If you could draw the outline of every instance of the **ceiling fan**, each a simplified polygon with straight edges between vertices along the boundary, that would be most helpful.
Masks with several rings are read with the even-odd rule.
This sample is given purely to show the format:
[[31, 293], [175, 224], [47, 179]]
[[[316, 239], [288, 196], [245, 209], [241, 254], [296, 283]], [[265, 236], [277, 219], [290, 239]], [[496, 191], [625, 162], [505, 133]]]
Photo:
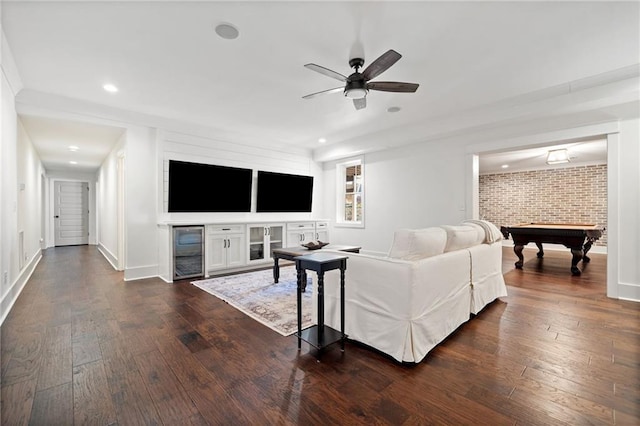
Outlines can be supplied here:
[[370, 90], [393, 92], [414, 93], [418, 88], [420, 84], [399, 82], [370, 82], [370, 80], [381, 74], [397, 62], [402, 56], [394, 50], [389, 50], [374, 61], [360, 74], [359, 70], [364, 64], [364, 59], [360, 58], [351, 59], [349, 62], [350, 67], [354, 68], [356, 71], [347, 77], [339, 73], [321, 66], [312, 63], [304, 65], [307, 68], [345, 83], [343, 86], [314, 93], [304, 96], [303, 99], [309, 99], [323, 94], [336, 93], [342, 91], [346, 97], [353, 99], [354, 106], [358, 110], [366, 107], [366, 96]]

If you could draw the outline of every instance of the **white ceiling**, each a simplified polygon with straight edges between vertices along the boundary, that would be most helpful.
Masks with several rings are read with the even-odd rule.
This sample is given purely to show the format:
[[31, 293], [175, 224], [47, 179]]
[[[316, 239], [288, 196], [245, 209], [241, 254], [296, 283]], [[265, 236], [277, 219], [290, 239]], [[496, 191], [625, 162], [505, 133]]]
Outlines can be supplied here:
[[[91, 172], [97, 170], [124, 132], [123, 128], [63, 120], [29, 116], [22, 116], [21, 121], [33, 142], [34, 146], [47, 170], [67, 170], [72, 169], [79, 172]], [[77, 146], [77, 150], [73, 149], [68, 148]], [[71, 161], [76, 162], [72, 166]]]
[[[336, 2], [220, 2], [136, 1], [110, 2], [2, 1], [2, 27], [11, 48], [24, 88], [16, 99], [27, 103], [45, 94], [173, 120], [215, 130], [236, 141], [274, 147], [311, 149], [320, 161], [347, 154], [425, 140], [433, 140], [467, 129], [558, 114], [598, 113], [597, 119], [614, 118], [630, 113], [619, 106], [633, 104], [633, 114], [637, 114], [637, 86], [640, 45], [639, 3], [635, 2]], [[348, 58], [364, 55], [365, 66], [390, 48], [404, 55], [395, 65], [373, 81], [407, 81], [421, 84], [416, 94], [369, 92], [366, 109], [358, 111], [339, 93], [304, 101], [303, 95], [339, 86], [339, 82], [302, 67], [309, 62], [349, 75]], [[60, 123], [66, 130], [58, 129], [55, 120], [22, 119], [44, 160], [46, 148], [55, 151], [47, 128], [58, 135], [69, 130], [69, 123]], [[241, 35], [233, 41], [217, 37], [214, 26], [223, 22], [235, 24]], [[111, 95], [101, 88], [106, 83], [116, 84], [120, 92]], [[597, 92], [586, 89], [607, 84], [617, 89]], [[388, 113], [388, 107], [401, 107], [400, 113]], [[327, 144], [318, 145], [319, 137], [327, 138]], [[60, 143], [61, 153], [71, 143]], [[633, 87], [619, 85], [630, 80]], [[553, 98], [553, 104], [540, 101]], [[117, 139], [119, 129], [110, 136]]]
[[[574, 141], [566, 143], [540, 147], [485, 154], [479, 156], [479, 170], [481, 174], [513, 172], [520, 171], [570, 167], [601, 164], [607, 164], [607, 143], [605, 139], [597, 139], [595, 140]], [[548, 152], [556, 149], [566, 149], [568, 153], [569, 163], [550, 165], [546, 163]]]

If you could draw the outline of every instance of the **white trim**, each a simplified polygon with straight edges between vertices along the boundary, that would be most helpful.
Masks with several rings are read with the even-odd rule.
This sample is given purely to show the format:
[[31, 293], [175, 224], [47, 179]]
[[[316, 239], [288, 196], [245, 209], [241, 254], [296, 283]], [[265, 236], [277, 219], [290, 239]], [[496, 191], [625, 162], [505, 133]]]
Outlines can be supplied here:
[[618, 299], [636, 302], [640, 302], [640, 286], [635, 284], [627, 283], [618, 283], [617, 285], [618, 295]]
[[[365, 160], [364, 156], [356, 156], [336, 163], [336, 218], [334, 226], [340, 228], [365, 228], [365, 211], [366, 209], [365, 194], [367, 190], [365, 168]], [[345, 175], [346, 168], [357, 165], [358, 165], [361, 167], [362, 185], [362, 190], [360, 194], [362, 206], [361, 217], [361, 221], [344, 221], [344, 206], [346, 193], [344, 189]], [[355, 210], [355, 201], [353, 207]]]
[[115, 269], [122, 271], [122, 270], [126, 269], [126, 242], [127, 234], [126, 211], [126, 160], [125, 153], [122, 151], [117, 153], [116, 166], [116, 193], [117, 215], [116, 226], [117, 240], [117, 253], [115, 265], [117, 265]]
[[0, 62], [0, 69], [5, 77], [14, 98], [24, 87], [24, 85], [22, 81], [10, 46], [5, 35], [4, 31], [2, 31], [0, 39], [1, 45], [0, 50], [2, 53], [2, 59]]
[[25, 286], [29, 280], [42, 257], [42, 251], [39, 249], [26, 266], [22, 270], [14, 282], [3, 296], [0, 305], [0, 325], [3, 323]]
[[607, 135], [607, 217], [608, 221], [607, 226], [607, 240], [608, 250], [607, 273], [607, 296], [611, 298], [618, 298], [621, 285], [619, 281], [620, 261], [619, 252], [619, 224], [620, 220], [619, 211], [619, 176], [620, 164], [619, 133], [612, 133]]
[[171, 284], [174, 282], [169, 280], [168, 280], [161, 275], [156, 276], [166, 283]]
[[[561, 143], [568, 140], [579, 138], [598, 136], [607, 136], [607, 202], [608, 206], [607, 241], [607, 297], [614, 298], [619, 298], [619, 290], [622, 285], [619, 281], [619, 275], [620, 268], [619, 261], [619, 178], [618, 174], [620, 169], [619, 135], [620, 123], [615, 121], [569, 129], [526, 136], [513, 139], [505, 139], [471, 145], [466, 148], [466, 152], [471, 155], [476, 154], [513, 150], [523, 147], [543, 146], [552, 143]], [[479, 200], [473, 197], [474, 178], [478, 176], [467, 176], [465, 187], [467, 205], [472, 206], [471, 212], [479, 211]], [[478, 219], [478, 217], [473, 217], [468, 213], [468, 219]]]
[[124, 274], [124, 281], [131, 281], [149, 278], [155, 278], [159, 277], [158, 272], [158, 264], [154, 265], [151, 265], [125, 269]]
[[116, 256], [101, 243], [99, 243], [97, 247], [99, 252], [103, 255], [103, 256], [111, 265], [114, 269], [114, 270], [118, 270], [117, 266], [117, 260]]

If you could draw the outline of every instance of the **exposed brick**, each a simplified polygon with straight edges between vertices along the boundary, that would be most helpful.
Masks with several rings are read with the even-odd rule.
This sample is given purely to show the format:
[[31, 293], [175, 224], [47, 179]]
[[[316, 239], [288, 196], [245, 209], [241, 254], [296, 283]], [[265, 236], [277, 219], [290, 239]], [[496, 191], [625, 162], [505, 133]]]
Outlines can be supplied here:
[[[594, 165], [534, 171], [513, 172], [479, 175], [479, 204], [481, 217], [492, 222], [498, 226], [532, 222], [565, 223], [591, 223], [603, 226], [607, 225], [607, 165]], [[606, 246], [608, 237], [605, 232], [595, 245]]]

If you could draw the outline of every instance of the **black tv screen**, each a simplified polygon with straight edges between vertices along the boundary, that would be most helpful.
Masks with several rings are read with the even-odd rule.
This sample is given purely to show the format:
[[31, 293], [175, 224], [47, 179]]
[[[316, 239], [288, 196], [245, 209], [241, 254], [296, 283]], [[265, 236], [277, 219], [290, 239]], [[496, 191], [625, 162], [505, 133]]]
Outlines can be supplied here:
[[251, 212], [252, 169], [248, 169], [170, 160], [169, 165], [168, 190], [168, 212]]
[[312, 204], [313, 182], [313, 177], [270, 172], [262, 171], [258, 171], [257, 193], [256, 212], [311, 212]]

